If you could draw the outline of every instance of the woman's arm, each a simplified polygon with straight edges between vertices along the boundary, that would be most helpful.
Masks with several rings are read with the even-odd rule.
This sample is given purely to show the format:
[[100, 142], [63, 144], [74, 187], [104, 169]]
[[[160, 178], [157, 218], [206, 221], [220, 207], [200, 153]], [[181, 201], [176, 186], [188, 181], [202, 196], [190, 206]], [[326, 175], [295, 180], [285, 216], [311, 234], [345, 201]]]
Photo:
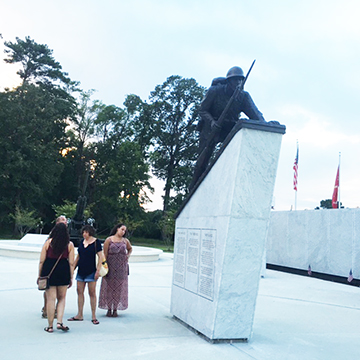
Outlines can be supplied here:
[[[101, 250], [97, 252], [98, 260], [97, 268], [96, 270], [95, 277], [95, 281], [99, 278], [99, 274], [102, 264], [102, 263], [104, 259], [104, 257], [102, 249]], [[95, 246], [97, 246], [96, 244], [95, 242]], [[98, 241], [100, 240], [95, 240]]]
[[47, 240], [44, 244], [41, 251], [39, 265], [39, 270], [38, 277], [42, 276], [41, 275], [42, 270], [44, 262], [45, 262], [46, 256], [47, 251], [50, 240]]
[[71, 241], [68, 246], [69, 253], [68, 258], [69, 263], [70, 267], [70, 283], [68, 287], [70, 288], [72, 286], [74, 270], [74, 260], [75, 254], [74, 245]]
[[128, 239], [124, 239], [126, 240], [126, 245], [128, 253], [127, 256], [129, 258], [132, 252], [132, 247], [130, 241]]
[[108, 237], [105, 242], [104, 245], [103, 250], [105, 257], [106, 260], [108, 257], [108, 251], [111, 240], [111, 237]]
[[79, 253], [77, 253], [73, 266], [73, 271], [77, 268], [79, 260]]

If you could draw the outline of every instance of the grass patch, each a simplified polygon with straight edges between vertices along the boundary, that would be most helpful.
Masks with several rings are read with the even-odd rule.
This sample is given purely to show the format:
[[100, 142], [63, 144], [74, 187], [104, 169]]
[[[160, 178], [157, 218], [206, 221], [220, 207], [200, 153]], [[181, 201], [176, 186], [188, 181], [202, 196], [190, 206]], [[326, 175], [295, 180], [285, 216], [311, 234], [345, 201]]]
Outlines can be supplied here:
[[142, 246], [155, 248], [163, 250], [165, 252], [173, 253], [174, 249], [174, 245], [172, 241], [169, 247], [164, 241], [158, 239], [154, 239], [142, 238], [133, 237], [129, 239], [132, 245], [137, 246]]
[[11, 234], [1, 233], [0, 236], [0, 240], [20, 240], [20, 236], [13, 236], [13, 234]]

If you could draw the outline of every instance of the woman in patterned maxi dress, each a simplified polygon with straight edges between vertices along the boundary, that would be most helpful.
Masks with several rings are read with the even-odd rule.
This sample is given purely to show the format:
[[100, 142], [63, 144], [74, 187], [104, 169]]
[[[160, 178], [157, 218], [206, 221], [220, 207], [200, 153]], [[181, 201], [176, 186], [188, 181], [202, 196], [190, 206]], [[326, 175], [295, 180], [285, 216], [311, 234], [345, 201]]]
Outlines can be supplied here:
[[109, 270], [107, 275], [102, 278], [99, 300], [99, 308], [108, 310], [106, 316], [111, 317], [118, 317], [117, 310], [124, 310], [128, 308], [128, 259], [131, 254], [132, 250], [130, 242], [125, 236], [127, 229], [124, 224], [117, 224], [112, 230], [109, 237], [106, 240], [103, 248], [105, 257], [107, 261]]

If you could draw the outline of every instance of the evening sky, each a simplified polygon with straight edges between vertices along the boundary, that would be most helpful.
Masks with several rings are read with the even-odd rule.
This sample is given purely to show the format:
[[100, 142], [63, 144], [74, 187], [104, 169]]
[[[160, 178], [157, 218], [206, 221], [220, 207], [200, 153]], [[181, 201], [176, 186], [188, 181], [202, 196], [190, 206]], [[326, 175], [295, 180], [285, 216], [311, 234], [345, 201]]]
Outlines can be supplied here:
[[[267, 120], [277, 120], [287, 128], [283, 139], [277, 175], [273, 204], [276, 210], [289, 210], [294, 207], [293, 170], [297, 139], [299, 143], [299, 165], [297, 209], [313, 209], [320, 204], [320, 200], [331, 198], [341, 151], [340, 200], [347, 207], [358, 207], [360, 203], [360, 131], [359, 114], [360, 74], [360, 24], [358, 20], [360, 2], [353, 0], [291, 0], [218, 1], [172, 0], [102, 0], [70, 0], [56, 1], [34, 0], [1, 0], [0, 31], [5, 41], [15, 41], [15, 36], [24, 39], [27, 35], [40, 44], [47, 44], [56, 59], [73, 80], [80, 81], [83, 90], [96, 89], [94, 97], [109, 105], [122, 106], [127, 94], [135, 94], [146, 100], [153, 89], [172, 75], [193, 78], [202, 86], [209, 88], [212, 78], [226, 75], [227, 70], [234, 65], [242, 66], [245, 73], [255, 58], [256, 62], [246, 87]], [[0, 62], [0, 89], [17, 85], [16, 67]], [[151, 209], [161, 207], [161, 183], [156, 185], [155, 199]], [[0, 51], [4, 59], [4, 47], [1, 42]]]

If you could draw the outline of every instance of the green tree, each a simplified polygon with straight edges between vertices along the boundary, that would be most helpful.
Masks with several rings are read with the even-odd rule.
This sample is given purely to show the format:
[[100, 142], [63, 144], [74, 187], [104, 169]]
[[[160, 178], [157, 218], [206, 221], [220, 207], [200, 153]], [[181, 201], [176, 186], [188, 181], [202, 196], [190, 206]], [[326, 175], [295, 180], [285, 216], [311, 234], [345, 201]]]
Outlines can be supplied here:
[[[78, 123], [71, 131], [71, 144], [64, 158], [70, 164], [79, 163], [82, 170], [89, 165], [91, 169], [87, 192], [88, 201], [93, 209], [93, 215], [100, 231], [108, 231], [116, 222], [118, 218], [126, 218], [130, 225], [131, 229], [135, 230], [141, 222], [144, 211], [142, 205], [149, 200], [142, 188], [150, 186], [148, 180], [148, 166], [143, 148], [137, 141], [135, 121], [135, 117], [127, 113], [127, 108], [123, 109], [114, 105], [105, 105], [97, 101], [90, 102], [88, 97], [83, 97], [82, 116], [77, 118]], [[90, 137], [81, 136], [81, 128], [88, 134], [95, 135]], [[91, 133], [84, 130], [91, 128]], [[74, 172], [69, 169], [71, 174]]]
[[[320, 208], [327, 209], [333, 209], [332, 204], [332, 199], [328, 199], [324, 200], [321, 200], [320, 203]], [[343, 209], [342, 203], [340, 203], [340, 205]], [[319, 209], [318, 207], [315, 209]]]
[[164, 213], [168, 210], [171, 198], [170, 191], [173, 190], [178, 194], [185, 195], [192, 177], [194, 162], [196, 158], [198, 146], [198, 135], [196, 131], [196, 126], [198, 119], [198, 108], [203, 97], [205, 89], [197, 84], [194, 79], [186, 79], [179, 76], [171, 76], [161, 85], [156, 86], [155, 90], [150, 94], [150, 107], [145, 114], [151, 117], [153, 132], [153, 150], [150, 155], [150, 161], [152, 166], [152, 170], [155, 176], [165, 181], [163, 208]]
[[[55, 212], [55, 216], [56, 218], [62, 215], [66, 216], [69, 219], [75, 216], [77, 203], [69, 201], [70, 200], [65, 200], [63, 204], [61, 205], [53, 205], [52, 207]], [[91, 211], [90, 206], [87, 206], [84, 211], [84, 217], [88, 219], [91, 215]]]
[[79, 91], [79, 99], [77, 103], [77, 107], [76, 116], [72, 120], [73, 125], [71, 129], [75, 134], [76, 141], [78, 142], [77, 146], [80, 150], [81, 154], [86, 143], [95, 133], [95, 122], [101, 109], [103, 106], [101, 102], [97, 100], [92, 101], [91, 97], [96, 90], [90, 90], [88, 91]]
[[113, 105], [103, 105], [95, 121], [97, 135], [99, 140], [90, 144], [88, 148], [93, 167], [92, 175], [90, 181], [90, 195], [94, 217], [98, 224], [109, 229], [116, 223], [119, 218], [131, 220], [134, 224], [141, 221], [143, 210], [142, 205], [149, 200], [144, 190], [145, 186], [151, 190], [148, 173], [149, 167], [142, 146], [135, 140], [134, 117], [130, 116], [126, 110]]
[[175, 210], [171, 210], [163, 214], [163, 216], [159, 222], [159, 226], [161, 230], [162, 234], [162, 238], [165, 242], [165, 243], [168, 248], [167, 250], [169, 251], [171, 250], [171, 246], [173, 243], [174, 236], [175, 230]]
[[136, 237], [141, 237], [153, 239], [161, 239], [162, 233], [161, 235], [161, 230], [159, 226], [159, 223], [163, 216], [163, 214], [162, 210], [154, 210], [156, 211], [152, 211], [144, 212], [143, 221], [142, 226], [136, 229]]
[[127, 229], [128, 237], [130, 239], [136, 230], [144, 225], [144, 220], [142, 219], [137, 219], [128, 215], [129, 214], [126, 214], [119, 218], [119, 219], [117, 223], [121, 223], [126, 225]]
[[114, 225], [119, 218], [123, 218], [127, 215], [135, 219], [143, 212], [142, 206], [148, 199], [146, 194], [143, 190], [144, 187], [150, 187], [148, 171], [149, 167], [145, 160], [138, 144], [130, 141], [125, 141], [115, 147], [108, 143], [110, 142], [94, 144], [95, 148], [95, 152], [96, 166], [94, 172], [94, 176], [91, 180], [93, 211], [96, 221], [110, 228]]
[[[50, 212], [53, 214], [51, 209], [52, 197], [56, 191], [64, 166], [62, 152], [67, 146], [67, 138], [65, 130], [69, 121], [75, 114], [75, 99], [68, 91], [70, 82], [53, 62], [47, 57], [36, 57], [36, 52], [39, 48], [34, 42], [27, 39], [29, 48], [20, 39], [17, 44], [6, 42], [8, 58], [5, 60], [9, 63], [21, 62], [24, 67], [19, 72], [24, 84], [11, 91], [8, 89], [0, 93], [0, 174], [0, 187], [2, 195], [0, 202], [0, 215], [4, 226], [4, 214], [13, 213], [15, 204], [21, 208], [32, 208], [37, 209], [42, 217]], [[36, 65], [36, 58], [40, 64]]]
[[152, 106], [144, 102], [143, 102], [139, 96], [132, 94], [127, 96], [124, 103], [126, 114], [131, 125], [132, 133], [130, 139], [140, 145], [140, 147], [145, 156], [147, 156], [149, 150], [153, 144], [153, 136], [154, 124], [152, 120], [151, 114]]
[[97, 135], [99, 135], [104, 143], [109, 139], [113, 144], [115, 146], [125, 140], [129, 140], [133, 134], [130, 122], [125, 110], [121, 108], [114, 105], [110, 105], [106, 106], [104, 105], [99, 113], [95, 122]]
[[332, 199], [327, 199], [325, 200], [321, 200], [320, 203], [320, 207], [324, 209], [332, 209]]
[[33, 210], [23, 209], [16, 205], [14, 214], [10, 214], [10, 217], [14, 220], [16, 229], [18, 233], [19, 233], [21, 238], [31, 230], [34, 229], [39, 226], [41, 222], [40, 218], [35, 216], [35, 210]]
[[[51, 94], [38, 87], [31, 85], [24, 85], [21, 89], [0, 94], [1, 101], [0, 120], [0, 130], [1, 134], [0, 145], [0, 170], [2, 174], [0, 181], [0, 188], [2, 189], [3, 199], [7, 204], [7, 211], [10, 212], [16, 202], [24, 207], [36, 207], [35, 204], [45, 204], [50, 201], [47, 197], [58, 183], [63, 168], [61, 150], [66, 146], [65, 125], [63, 110], [57, 108], [58, 103]], [[23, 92], [26, 86], [26, 93]]]
[[3, 51], [9, 56], [3, 60], [10, 64], [20, 64], [21, 68], [17, 73], [23, 81], [23, 85], [26, 83], [44, 84], [49, 83], [53, 85], [57, 83], [58, 85], [63, 84], [70, 85], [71, 81], [67, 76], [68, 74], [63, 72], [60, 63], [55, 60], [52, 55], [53, 51], [49, 49], [47, 45], [37, 43], [29, 37], [26, 37], [24, 41], [16, 36], [16, 42], [5, 41], [4, 44], [7, 48]]
[[91, 100], [91, 96], [94, 94], [95, 90], [91, 90], [87, 91], [80, 91], [76, 114], [72, 121], [72, 125], [68, 132], [69, 139], [69, 149], [65, 156], [72, 158], [75, 165], [75, 179], [77, 180], [72, 182], [76, 187], [77, 196], [82, 192], [82, 186], [86, 181], [86, 174], [89, 162], [89, 155], [87, 150], [89, 141], [90, 141], [94, 138], [96, 129], [96, 121], [100, 112], [104, 106], [99, 100]]

